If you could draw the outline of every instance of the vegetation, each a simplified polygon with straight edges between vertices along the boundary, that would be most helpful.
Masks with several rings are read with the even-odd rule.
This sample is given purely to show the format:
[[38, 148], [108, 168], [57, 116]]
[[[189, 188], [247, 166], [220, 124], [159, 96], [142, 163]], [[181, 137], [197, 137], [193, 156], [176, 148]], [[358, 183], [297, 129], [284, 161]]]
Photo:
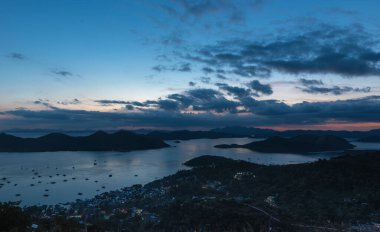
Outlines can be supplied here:
[[380, 136], [368, 136], [370, 137], [366, 137], [358, 140], [358, 141], [363, 142], [380, 142]]
[[169, 145], [164, 142], [160, 139], [144, 136], [146, 135], [139, 135], [126, 131], [119, 131], [115, 133], [109, 134], [102, 131], [100, 131], [88, 136], [74, 137], [58, 133], [53, 133], [37, 138], [22, 138], [6, 134], [0, 134], [0, 152], [33, 152], [56, 151], [125, 151], [149, 149], [168, 147]]
[[18, 204], [8, 203], [0, 203], [0, 231], [26, 231], [26, 230], [29, 225], [29, 217], [23, 212], [21, 208], [16, 205]]
[[[79, 231], [84, 228], [83, 220], [85, 219], [92, 231], [160, 231], [305, 231], [328, 231], [332, 229], [339, 231], [355, 231], [355, 225], [371, 225], [380, 220], [380, 152], [360, 152], [356, 151], [337, 158], [304, 164], [264, 166], [243, 161], [211, 156], [202, 156], [184, 163], [193, 169], [180, 171], [173, 175], [152, 182], [144, 186], [136, 185], [117, 192], [106, 193], [96, 197], [90, 204], [85, 201], [71, 206], [72, 211], [90, 212], [91, 217], [86, 216], [79, 219], [69, 218], [70, 212], [55, 213], [50, 219], [44, 219], [39, 216], [41, 211], [40, 207], [31, 207], [24, 210], [24, 214], [39, 224], [41, 231]], [[23, 213], [17, 208], [6, 208], [6, 217], [24, 218]], [[110, 217], [106, 219], [97, 209], [105, 213], [111, 212]], [[9, 228], [16, 225], [13, 220], [13, 224]], [[120, 202], [113, 201], [118, 198]]]

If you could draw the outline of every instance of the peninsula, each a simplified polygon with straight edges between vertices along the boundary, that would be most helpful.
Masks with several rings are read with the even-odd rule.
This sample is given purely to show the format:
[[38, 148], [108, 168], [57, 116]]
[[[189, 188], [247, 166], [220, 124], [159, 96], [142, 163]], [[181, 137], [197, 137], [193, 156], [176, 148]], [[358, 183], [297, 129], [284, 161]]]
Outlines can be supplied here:
[[96, 132], [92, 135], [75, 137], [59, 133], [53, 133], [37, 138], [22, 138], [6, 134], [0, 134], [0, 152], [37, 152], [60, 151], [127, 151], [151, 149], [170, 147], [163, 140], [142, 135], [138, 135], [131, 132], [121, 130], [111, 134], [101, 131]]
[[289, 138], [278, 137], [278, 136], [269, 138], [261, 141], [257, 141], [242, 145], [233, 144], [229, 145], [225, 144], [216, 145], [215, 148], [246, 148], [255, 151], [269, 153], [300, 153], [315, 152], [334, 151], [345, 150], [354, 148], [354, 145], [351, 144], [346, 140], [342, 138], [330, 135], [301, 135]]

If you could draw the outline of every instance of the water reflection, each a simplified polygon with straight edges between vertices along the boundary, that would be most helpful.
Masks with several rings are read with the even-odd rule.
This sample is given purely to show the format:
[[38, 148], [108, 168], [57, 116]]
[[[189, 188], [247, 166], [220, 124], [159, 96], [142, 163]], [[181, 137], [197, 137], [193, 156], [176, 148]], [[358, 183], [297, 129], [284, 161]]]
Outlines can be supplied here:
[[[254, 141], [254, 139], [240, 138], [238, 139], [200, 139], [180, 142], [168, 141], [174, 147], [154, 150], [127, 152], [54, 152], [32, 153], [0, 153], [0, 201], [13, 201], [22, 200], [22, 205], [39, 204], [51, 204], [62, 203], [80, 198], [90, 198], [99, 193], [137, 184], [144, 184], [151, 181], [174, 173], [178, 170], [186, 168], [181, 164], [192, 158], [203, 155], [210, 155], [223, 156], [235, 159], [240, 159], [262, 164], [283, 164], [308, 162], [323, 158], [335, 157], [338, 153], [325, 153], [309, 155], [287, 154], [266, 154], [254, 152], [246, 149], [217, 149], [212, 146], [223, 143], [231, 144], [232, 143], [243, 144]], [[371, 149], [380, 148], [379, 144], [354, 143], [359, 147], [355, 149]]]

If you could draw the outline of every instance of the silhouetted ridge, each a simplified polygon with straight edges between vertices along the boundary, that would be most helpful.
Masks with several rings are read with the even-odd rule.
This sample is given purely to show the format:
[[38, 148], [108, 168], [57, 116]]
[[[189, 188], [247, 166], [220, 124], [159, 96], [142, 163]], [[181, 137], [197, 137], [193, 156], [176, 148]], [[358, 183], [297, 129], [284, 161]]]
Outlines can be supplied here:
[[298, 153], [315, 152], [332, 151], [336, 151], [350, 149], [355, 147], [345, 139], [330, 135], [326, 135], [322, 136], [318, 135], [301, 135], [290, 138], [285, 138], [277, 136], [273, 137], [260, 141], [250, 143], [243, 145], [232, 144], [232, 145], [221, 144], [214, 147], [221, 148], [245, 148], [250, 149], [255, 151], [273, 153], [278, 152], [285, 153], [283, 152]]
[[366, 137], [359, 140], [357, 141], [364, 142], [380, 142], [380, 136], [368, 136], [370, 137]]
[[237, 126], [233, 127], [228, 127], [212, 129], [211, 131], [213, 132], [230, 134], [234, 135], [247, 136], [259, 138], [267, 138], [275, 136], [288, 137], [292, 137], [300, 135], [318, 135], [322, 136], [331, 135], [343, 138], [363, 138], [371, 136], [380, 136], [380, 129], [376, 129], [368, 131], [344, 131], [322, 130], [293, 130], [279, 131], [268, 129], [257, 128], [251, 127], [240, 127]]
[[93, 134], [88, 136], [74, 137], [59, 133], [53, 133], [37, 138], [21, 138], [5, 134], [0, 134], [0, 152], [32, 152], [55, 151], [125, 151], [149, 149], [168, 147], [169, 145], [164, 142], [160, 139], [144, 136], [146, 135], [139, 135], [126, 131], [120, 131], [110, 134], [102, 131], [98, 131]]

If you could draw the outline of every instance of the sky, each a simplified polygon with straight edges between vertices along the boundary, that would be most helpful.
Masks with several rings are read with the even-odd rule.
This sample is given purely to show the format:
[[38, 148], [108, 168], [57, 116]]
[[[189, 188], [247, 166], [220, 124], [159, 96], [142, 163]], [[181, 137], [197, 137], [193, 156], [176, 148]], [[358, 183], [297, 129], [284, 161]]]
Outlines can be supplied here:
[[205, 129], [228, 126], [247, 126], [277, 129], [367, 130], [380, 128], [380, 6], [379, 0], [234, 0], [90, 0], [86, 1], [70, 0], [1, 0], [0, 8], [0, 132], [15, 129], [33, 130], [38, 129], [62, 130], [167, 129]]

